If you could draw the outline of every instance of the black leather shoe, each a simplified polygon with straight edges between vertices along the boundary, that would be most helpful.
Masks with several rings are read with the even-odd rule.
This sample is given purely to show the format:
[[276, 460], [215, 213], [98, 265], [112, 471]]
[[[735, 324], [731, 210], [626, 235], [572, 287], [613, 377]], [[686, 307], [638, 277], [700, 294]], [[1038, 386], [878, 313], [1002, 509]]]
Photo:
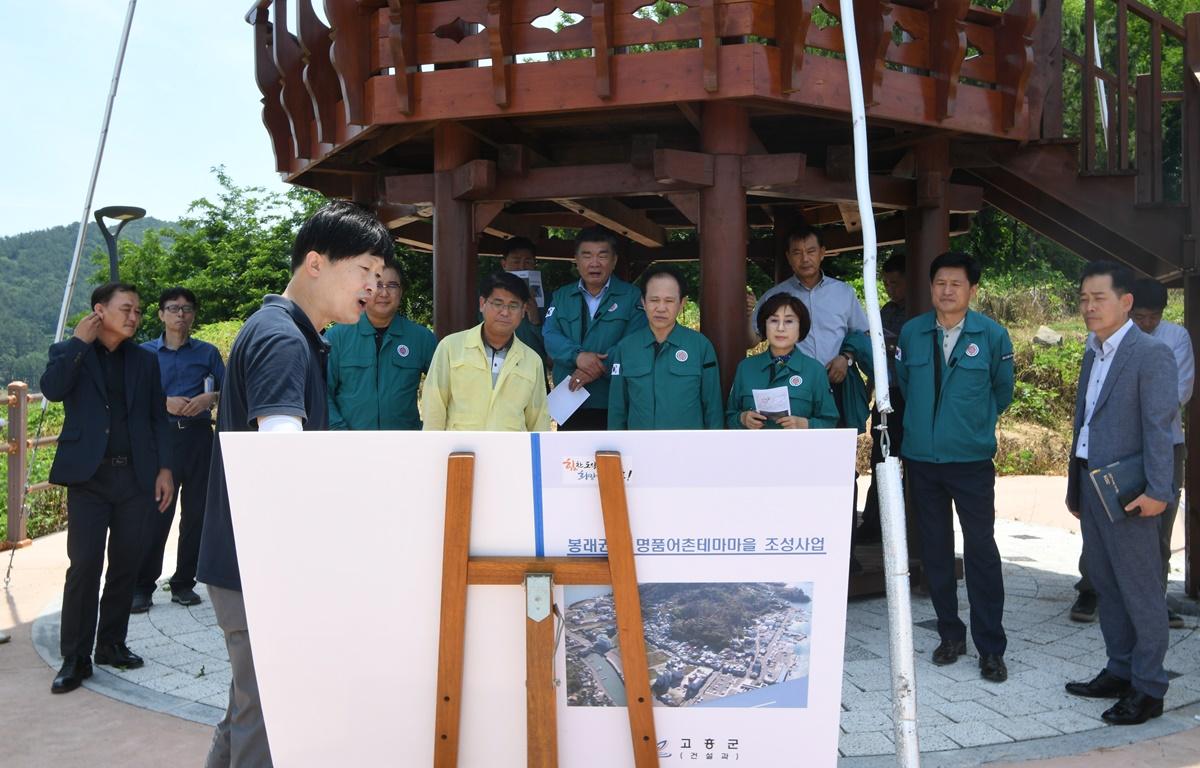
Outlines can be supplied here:
[[957, 662], [958, 657], [966, 653], [966, 649], [965, 640], [953, 641], [943, 640], [932, 653], [932, 660], [935, 665], [944, 666]]
[[1168, 608], [1167, 615], [1169, 628], [1175, 629], [1184, 628], [1185, 624], [1183, 617], [1178, 613]]
[[172, 593], [171, 602], [186, 606], [192, 606], [200, 604], [203, 600], [195, 593], [193, 589], [188, 588], [184, 588], [177, 591], [172, 589]]
[[1097, 597], [1095, 592], [1087, 591], [1080, 591], [1077, 598], [1070, 609], [1070, 620], [1082, 623], [1090, 623], [1096, 621], [1097, 607]]
[[1130, 689], [1129, 693], [1119, 700], [1114, 706], [1102, 713], [1102, 719], [1113, 725], [1130, 725], [1141, 724], [1152, 718], [1159, 717], [1163, 710], [1163, 700], [1149, 696], [1134, 689]]
[[152, 606], [152, 596], [147, 594], [135, 593], [133, 597], [131, 608], [130, 610], [131, 614], [138, 614], [148, 612]]
[[991, 682], [1002, 683], [1007, 680], [1008, 672], [1002, 655], [998, 654], [982, 654], [979, 660], [979, 664], [982, 678]]
[[1121, 698], [1125, 696], [1132, 690], [1130, 681], [1115, 676], [1103, 669], [1093, 680], [1086, 682], [1068, 682], [1065, 686], [1065, 690], [1072, 695], [1089, 698]]
[[80, 687], [84, 679], [91, 677], [93, 673], [92, 664], [88, 657], [78, 656], [69, 656], [64, 659], [63, 664], [53, 682], [50, 691], [55, 694], [70, 692]]
[[96, 647], [94, 656], [95, 664], [104, 665], [127, 669], [135, 669], [143, 666], [144, 660], [139, 656], [130, 651], [124, 643], [114, 643]]

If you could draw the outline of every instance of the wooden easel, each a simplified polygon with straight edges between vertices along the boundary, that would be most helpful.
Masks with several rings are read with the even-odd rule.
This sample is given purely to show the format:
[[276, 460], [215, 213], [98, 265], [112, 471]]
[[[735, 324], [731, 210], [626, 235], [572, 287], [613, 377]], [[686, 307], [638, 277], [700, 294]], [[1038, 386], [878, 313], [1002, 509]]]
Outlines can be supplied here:
[[[454, 452], [448, 459], [438, 670], [434, 765], [438, 768], [456, 768], [458, 760], [467, 585], [524, 585], [528, 575], [549, 575], [552, 582], [564, 585], [612, 585], [635, 765], [640, 768], [659, 765], [642, 620], [620, 453], [596, 452], [596, 462], [608, 553], [608, 558], [528, 557], [469, 557], [475, 454]], [[557, 728], [553, 657], [555, 648], [553, 615], [537, 620], [526, 617], [527, 693], [527, 763], [530, 768], [555, 768], [557, 764]]]

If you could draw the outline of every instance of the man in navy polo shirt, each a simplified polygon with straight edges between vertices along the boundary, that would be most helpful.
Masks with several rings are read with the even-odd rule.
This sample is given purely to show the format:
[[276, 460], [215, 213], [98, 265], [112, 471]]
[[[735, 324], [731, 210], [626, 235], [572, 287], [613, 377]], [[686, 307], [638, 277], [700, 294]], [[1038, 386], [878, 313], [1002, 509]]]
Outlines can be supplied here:
[[[218, 433], [237, 431], [290, 432], [328, 429], [326, 369], [328, 345], [318, 331], [332, 322], [355, 323], [369, 302], [387, 264], [395, 253], [389, 232], [372, 213], [353, 204], [339, 201], [327, 204], [302, 225], [292, 249], [292, 278], [282, 295], [266, 295], [262, 308], [253, 314], [240, 331], [231, 350], [217, 426]], [[206, 584], [218, 623], [224, 633], [233, 672], [226, 715], [216, 728], [205, 768], [273, 765], [262, 715], [244, 606], [224, 468], [219, 439], [214, 442], [206, 512], [197, 578]]]
[[[173, 475], [180, 508], [180, 527], [175, 570], [169, 581], [172, 602], [187, 606], [198, 605], [202, 599], [194, 592], [196, 568], [206, 501], [212, 441], [211, 412], [224, 379], [225, 367], [216, 346], [190, 337], [198, 307], [195, 295], [185, 287], [168, 288], [159, 296], [159, 317], [164, 329], [162, 336], [141, 345], [157, 356], [172, 439]], [[157, 580], [162, 572], [164, 553], [174, 516], [173, 505], [165, 513], [154, 518], [148, 528], [147, 546], [135, 584], [131, 613], [143, 613], [150, 609]]]

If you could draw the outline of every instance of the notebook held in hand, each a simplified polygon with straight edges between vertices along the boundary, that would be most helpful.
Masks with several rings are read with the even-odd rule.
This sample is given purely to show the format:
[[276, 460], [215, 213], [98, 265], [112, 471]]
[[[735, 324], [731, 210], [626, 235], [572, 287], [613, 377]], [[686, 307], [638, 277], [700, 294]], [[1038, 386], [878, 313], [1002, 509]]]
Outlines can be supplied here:
[[1140, 454], [1118, 461], [1097, 469], [1090, 470], [1088, 474], [1105, 510], [1111, 521], [1117, 522], [1128, 517], [1137, 517], [1140, 513], [1140, 507], [1127, 511], [1124, 507], [1144, 492], [1146, 485], [1144, 467]]

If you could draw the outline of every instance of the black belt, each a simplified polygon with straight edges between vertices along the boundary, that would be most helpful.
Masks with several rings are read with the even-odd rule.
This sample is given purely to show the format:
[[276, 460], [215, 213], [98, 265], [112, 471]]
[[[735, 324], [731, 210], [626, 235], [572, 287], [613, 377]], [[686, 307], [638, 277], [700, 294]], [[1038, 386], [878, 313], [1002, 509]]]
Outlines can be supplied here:
[[130, 458], [126, 456], [121, 456], [109, 457], [107, 456], [102, 459], [101, 464], [113, 466], [126, 466], [130, 464]]
[[1075, 455], [1074, 460], [1083, 473], [1087, 473], [1089, 469], [1088, 460]]

